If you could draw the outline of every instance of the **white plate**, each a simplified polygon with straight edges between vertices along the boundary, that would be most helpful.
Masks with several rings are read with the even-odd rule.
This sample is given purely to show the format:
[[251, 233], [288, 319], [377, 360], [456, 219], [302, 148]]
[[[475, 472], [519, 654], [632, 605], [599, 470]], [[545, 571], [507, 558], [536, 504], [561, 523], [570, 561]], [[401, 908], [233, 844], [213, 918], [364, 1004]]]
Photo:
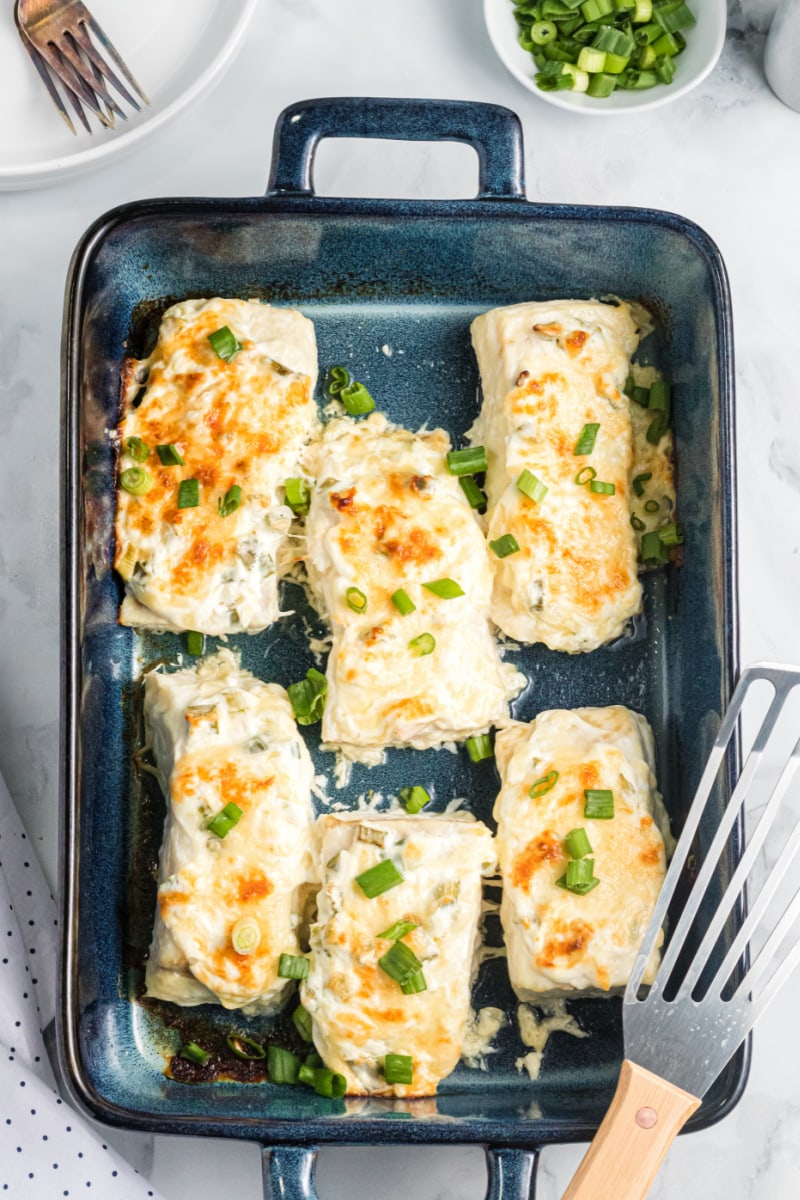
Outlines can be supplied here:
[[591, 116], [624, 115], [665, 105], [690, 91], [710, 73], [719, 58], [724, 42], [727, 17], [727, 0], [689, 0], [689, 5], [696, 19], [696, 25], [686, 32], [687, 47], [676, 59], [676, 74], [672, 83], [641, 91], [617, 89], [608, 98], [596, 98], [566, 90], [549, 92], [542, 91], [534, 82], [536, 67], [531, 55], [520, 46], [517, 39], [518, 29], [511, 0], [484, 0], [484, 16], [488, 33], [495, 50], [506, 67], [521, 83], [539, 98], [553, 105]]
[[10, 0], [4, 0], [0, 13], [0, 145], [0, 190], [11, 190], [51, 184], [103, 164], [110, 158], [138, 146], [219, 80], [238, 49], [259, 0], [89, 0], [90, 9], [151, 101], [139, 114], [120, 100], [130, 119], [117, 119], [115, 130], [105, 130], [91, 117], [95, 131], [91, 136], [76, 122], [79, 133], [73, 136], [54, 107], [16, 31]]

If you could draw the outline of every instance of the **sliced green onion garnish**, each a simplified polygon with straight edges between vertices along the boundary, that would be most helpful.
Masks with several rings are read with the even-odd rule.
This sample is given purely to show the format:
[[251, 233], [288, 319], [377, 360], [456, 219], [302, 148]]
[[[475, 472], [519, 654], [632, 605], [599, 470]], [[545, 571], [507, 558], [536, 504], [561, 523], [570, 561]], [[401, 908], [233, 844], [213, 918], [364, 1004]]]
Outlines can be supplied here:
[[614, 815], [614, 801], [613, 792], [609, 789], [585, 789], [584, 794], [585, 799], [584, 810], [584, 817], [588, 819], [612, 819]]
[[166, 466], [179, 465], [184, 465], [184, 460], [174, 444], [168, 444], [164, 445], [157, 445], [156, 448], [158, 456], [162, 465]]
[[552, 21], [537, 21], [531, 26], [530, 33], [531, 41], [536, 45], [542, 46], [547, 44], [557, 37], [558, 32], [557, 27]]
[[657, 445], [666, 432], [668, 428], [669, 419], [667, 413], [663, 410], [658, 410], [646, 433], [646, 439], [650, 444]]
[[416, 609], [415, 603], [413, 603], [405, 590], [401, 588], [394, 592], [391, 597], [391, 600], [396, 609], [404, 616], [408, 615]]
[[494, 752], [491, 738], [489, 734], [482, 734], [467, 738], [465, 744], [470, 760], [475, 763], [494, 757]]
[[635, 45], [633, 37], [624, 30], [617, 29], [609, 25], [602, 25], [592, 41], [593, 48], [621, 57], [628, 57], [633, 53]]
[[554, 787], [558, 780], [559, 776], [559, 771], [552, 770], [532, 784], [528, 794], [532, 799], [536, 799], [548, 793]]
[[449, 474], [460, 476], [472, 475], [487, 471], [488, 465], [485, 448], [481, 446], [475, 446], [448, 452], [446, 458]]
[[278, 964], [277, 975], [282, 978], [299, 980], [307, 978], [310, 966], [310, 962], [307, 957], [294, 955], [286, 953], [281, 953]]
[[472, 475], [463, 475], [459, 477], [459, 483], [471, 507], [477, 510], [482, 508], [486, 505], [487, 500], [485, 495]]
[[208, 336], [208, 340], [218, 357], [228, 363], [242, 347], [232, 331], [228, 326], [223, 326]]
[[643, 534], [641, 545], [641, 557], [644, 563], [650, 565], [661, 565], [669, 562], [669, 556], [657, 530]]
[[586, 423], [583, 427], [574, 448], [573, 453], [574, 456], [582, 456], [590, 454], [593, 451], [600, 426], [600, 423]]
[[548, 489], [546, 485], [542, 482], [525, 467], [517, 480], [517, 488], [533, 501], [537, 502], [541, 502], [547, 494]]
[[413, 1080], [413, 1058], [407, 1055], [395, 1054], [387, 1054], [384, 1059], [384, 1078], [388, 1084], [411, 1084]]
[[428, 989], [422, 967], [407, 976], [400, 985], [402, 993], [407, 995], [421, 993]]
[[301, 1038], [306, 1042], [311, 1043], [313, 1039], [312, 1032], [313, 1024], [313, 1020], [310, 1012], [299, 1004], [292, 1014], [292, 1020]]
[[589, 488], [591, 492], [600, 494], [609, 495], [615, 494], [616, 489], [614, 483], [602, 481], [593, 478], [589, 483]]
[[225, 838], [230, 831], [237, 825], [243, 814], [242, 808], [232, 802], [228, 802], [219, 813], [207, 822], [206, 828], [221, 839]]
[[[408, 945], [396, 939], [388, 950], [378, 961], [378, 966], [405, 990], [406, 986], [410, 986], [415, 991], [421, 991], [426, 989], [426, 985], [422, 971], [422, 964]], [[407, 994], [413, 994], [410, 990]]]
[[669, 384], [663, 380], [657, 380], [650, 386], [649, 393], [648, 406], [650, 409], [663, 411], [669, 416], [671, 405], [671, 388]]
[[329, 374], [328, 393], [333, 396], [338, 396], [342, 389], [350, 383], [350, 377], [349, 372], [344, 366], [338, 365], [331, 368]]
[[268, 1048], [268, 1069], [270, 1082], [277, 1084], [293, 1084], [297, 1082], [301, 1061], [298, 1056], [283, 1048], [271, 1045]]
[[603, 71], [591, 75], [587, 91], [587, 95], [597, 98], [605, 98], [611, 95], [618, 85], [616, 76], [624, 70], [628, 63], [628, 59], [615, 56], [608, 53], [604, 55], [605, 61]]
[[632, 486], [637, 497], [641, 497], [645, 491], [644, 484], [652, 478], [652, 472], [646, 472], [638, 475], [632, 480]]
[[653, 12], [653, 16], [666, 32], [674, 33], [678, 30], [693, 26], [696, 22], [695, 18], [691, 11], [686, 4], [678, 0], [678, 2], [663, 3], [657, 6]]
[[242, 499], [242, 490], [239, 485], [233, 484], [223, 497], [218, 498], [218, 512], [220, 517], [224, 518], [228, 516], [240, 507]]
[[577, 472], [574, 478], [574, 482], [578, 485], [586, 485], [596, 478], [597, 472], [595, 469], [589, 466], [585, 466]]
[[594, 889], [600, 882], [598, 878], [593, 878], [589, 881], [585, 883], [579, 883], [569, 886], [567, 882], [567, 875], [565, 874], [556, 880], [556, 885], [578, 895], [585, 895]]
[[661, 527], [657, 530], [660, 540], [664, 546], [673, 546], [682, 544], [684, 540], [683, 527], [678, 523], [671, 523]]
[[323, 1066], [323, 1061], [319, 1054], [313, 1051], [306, 1055], [304, 1062], [304, 1066], [316, 1069]]
[[205, 638], [203, 633], [196, 631], [187, 631], [186, 636], [186, 644], [187, 652], [193, 656], [199, 656], [203, 654], [204, 648], [204, 644]]
[[311, 725], [320, 720], [323, 714], [327, 689], [327, 681], [324, 675], [314, 668], [309, 668], [305, 678], [289, 685], [287, 692], [297, 723], [301, 725]]
[[594, 877], [594, 859], [585, 858], [569, 862], [566, 874], [557, 880], [557, 885], [579, 895], [585, 895], [599, 884], [599, 880]]
[[[657, 75], [661, 82], [665, 84], [670, 84], [674, 78], [677, 68], [673, 57], [662, 55], [655, 58], [654, 68]], [[655, 53], [655, 47], [647, 47], [650, 49]]]
[[257, 921], [252, 917], [241, 917], [235, 924], [231, 933], [231, 941], [236, 952], [241, 955], [247, 955], [253, 953], [261, 942], [261, 930]]
[[307, 515], [309, 511], [311, 494], [309, 485], [305, 479], [297, 477], [290, 477], [285, 480], [285, 489], [286, 503], [296, 515]]
[[298, 1081], [310, 1085], [317, 1094], [329, 1098], [340, 1099], [345, 1095], [347, 1085], [345, 1077], [339, 1073], [335, 1073], [324, 1067], [313, 1069], [303, 1066], [298, 1072]]
[[499, 538], [488, 543], [490, 547], [497, 557], [502, 559], [518, 552], [520, 548], [516, 538], [511, 534], [505, 534]]
[[646, 527], [645, 522], [640, 519], [636, 514], [632, 514], [630, 520], [632, 527], [637, 531], [642, 532]]
[[197, 478], [180, 481], [177, 504], [179, 509], [190, 508], [199, 506], [199, 482]]
[[365, 386], [356, 380], [341, 388], [338, 397], [344, 406], [349, 415], [361, 415], [372, 411], [375, 407], [375, 401]]
[[644, 507], [645, 511], [649, 513], [654, 513], [658, 511], [660, 507], [660, 503], [656, 500], [651, 498], [645, 502]]
[[366, 594], [356, 587], [352, 586], [347, 588], [345, 595], [346, 602], [349, 608], [357, 613], [363, 613], [367, 611], [368, 604]]
[[584, 828], [576, 828], [568, 833], [564, 840], [565, 847], [571, 858], [576, 859], [581, 859], [592, 853], [592, 848], [588, 836]]
[[614, 5], [613, 0], [585, 0], [580, 6], [585, 21], [590, 22], [597, 21], [614, 12]]
[[638, 386], [633, 386], [628, 392], [629, 398], [640, 406], [644, 408], [648, 407], [649, 397], [649, 389]]
[[457, 582], [447, 578], [421, 584], [423, 587], [438, 597], [446, 599], [450, 599], [459, 597], [465, 594], [463, 590]]
[[147, 470], [141, 467], [135, 467], [124, 470], [120, 477], [120, 483], [123, 489], [133, 495], [140, 496], [147, 494], [154, 485], [154, 480]]
[[634, 10], [632, 16], [633, 23], [649, 22], [651, 18], [653, 9], [652, 0], [635, 0]]
[[409, 814], [414, 815], [422, 810], [430, 801], [431, 797], [425, 788], [419, 785], [415, 785], [401, 788], [398, 794], [406, 810]]
[[587, 46], [584, 46], [581, 50], [577, 62], [578, 68], [590, 74], [604, 72], [606, 56], [603, 52]]
[[255, 1061], [265, 1059], [267, 1051], [260, 1043], [239, 1034], [233, 1033], [226, 1036], [226, 1043], [234, 1055], [240, 1059], [247, 1061]]
[[179, 1053], [182, 1058], [196, 1065], [202, 1066], [206, 1064], [211, 1056], [209, 1052], [206, 1051], [195, 1042], [189, 1042], [181, 1046]]
[[428, 632], [425, 632], [409, 641], [408, 646], [414, 655], [418, 657], [426, 656], [430, 654], [434, 651], [436, 644], [434, 636]]
[[393, 941], [397, 941], [418, 927], [418, 924], [409, 920], [401, 919], [396, 922], [386, 930], [377, 935], [379, 938]]
[[149, 448], [145, 442], [139, 437], [132, 436], [126, 439], [125, 445], [128, 454], [137, 462], [144, 462], [147, 458], [149, 454]]
[[372, 899], [390, 890], [404, 882], [404, 877], [393, 862], [389, 859], [384, 859], [355, 877], [355, 881], [361, 890], [368, 899]]

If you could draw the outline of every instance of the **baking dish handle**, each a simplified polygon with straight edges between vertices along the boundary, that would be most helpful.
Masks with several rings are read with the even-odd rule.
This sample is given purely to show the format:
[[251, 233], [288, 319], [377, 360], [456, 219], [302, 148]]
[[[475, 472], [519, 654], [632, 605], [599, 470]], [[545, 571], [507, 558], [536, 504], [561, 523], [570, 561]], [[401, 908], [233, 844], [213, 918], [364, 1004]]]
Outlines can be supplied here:
[[519, 119], [510, 109], [490, 103], [424, 99], [337, 97], [302, 101], [285, 108], [276, 122], [268, 194], [314, 196], [313, 167], [317, 146], [323, 138], [334, 137], [463, 142], [475, 148], [479, 161], [479, 199], [524, 199], [524, 160], [522, 131]]
[[[318, 1200], [314, 1177], [318, 1146], [277, 1146], [262, 1148], [263, 1166], [264, 1200]], [[533, 1200], [538, 1151], [519, 1148], [491, 1147], [487, 1148], [488, 1185], [485, 1200]]]

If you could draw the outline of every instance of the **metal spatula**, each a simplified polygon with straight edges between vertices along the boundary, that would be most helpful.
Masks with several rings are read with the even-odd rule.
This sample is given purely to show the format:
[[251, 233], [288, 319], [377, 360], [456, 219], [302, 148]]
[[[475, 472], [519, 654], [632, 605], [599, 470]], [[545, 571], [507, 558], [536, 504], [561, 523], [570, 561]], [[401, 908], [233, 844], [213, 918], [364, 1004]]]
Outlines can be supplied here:
[[[704, 771], [627, 988], [623, 1004], [625, 1059], [614, 1101], [562, 1200], [643, 1200], [675, 1136], [800, 961], [800, 939], [786, 948], [784, 943], [800, 913], [800, 887], [776, 920], [766, 921], [768, 907], [787, 877], [800, 842], [800, 820], [793, 826], [771, 872], [727, 950], [713, 952], [731, 914], [741, 904], [746, 883], [785, 800], [800, 760], [800, 740], [785, 759], [776, 786], [767, 789], [767, 802], [695, 953], [687, 949], [687, 940], [727, 842], [735, 833], [747, 797], [765, 782], [757, 771], [791, 691], [800, 684], [800, 669], [758, 663], [744, 670]], [[767, 681], [775, 690], [728, 804], [679, 917], [655, 979], [644, 1000], [639, 998], [642, 980], [713, 789], [714, 784], [748, 695], [757, 681]], [[755, 951], [748, 967], [747, 951]], [[759, 948], [750, 946], [756, 934]]]

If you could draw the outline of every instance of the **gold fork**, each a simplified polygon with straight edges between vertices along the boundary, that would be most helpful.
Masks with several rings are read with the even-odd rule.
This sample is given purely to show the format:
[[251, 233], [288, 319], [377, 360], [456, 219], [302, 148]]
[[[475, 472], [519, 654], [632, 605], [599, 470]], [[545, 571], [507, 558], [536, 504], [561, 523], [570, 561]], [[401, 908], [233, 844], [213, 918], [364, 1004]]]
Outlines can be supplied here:
[[[116, 115], [127, 119], [126, 114], [108, 89], [112, 86], [138, 112], [141, 106], [133, 92], [147, 105], [149, 100], [110, 40], [81, 0], [15, 0], [15, 21], [26, 48], [56, 107], [74, 133], [75, 129], [56, 85], [56, 79], [60, 82], [69, 101], [87, 130], [92, 130], [83, 107], [87, 109], [105, 126], [113, 129]], [[120, 74], [130, 87], [130, 91], [120, 79]], [[106, 52], [104, 57], [95, 42]], [[107, 62], [113, 61], [116, 71]]]

